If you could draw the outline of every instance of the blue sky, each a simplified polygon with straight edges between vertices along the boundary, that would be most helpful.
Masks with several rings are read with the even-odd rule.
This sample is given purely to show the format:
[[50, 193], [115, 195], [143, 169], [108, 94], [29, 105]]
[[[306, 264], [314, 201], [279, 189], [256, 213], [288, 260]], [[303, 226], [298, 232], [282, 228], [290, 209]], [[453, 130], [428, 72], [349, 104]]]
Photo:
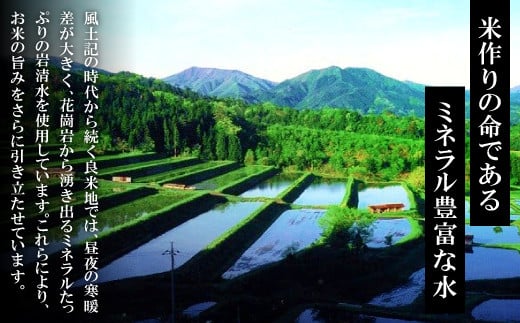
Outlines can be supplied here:
[[[279, 82], [307, 71], [335, 65], [341, 67], [368, 67], [393, 78], [431, 85], [463, 85], [469, 88], [469, 0], [395, 0], [391, 1], [377, 0], [365, 1], [343, 0], [211, 0], [178, 1], [155, 0], [93, 0], [89, 1], [74, 1], [74, 9], [95, 8], [100, 11], [101, 67], [111, 71], [125, 70], [160, 79], [193, 66], [237, 69], [256, 76]], [[511, 58], [520, 57], [520, 1], [511, 1]], [[512, 59], [511, 66], [511, 85], [520, 85], [520, 65]], [[60, 9], [70, 6], [71, 1], [53, 0]]]

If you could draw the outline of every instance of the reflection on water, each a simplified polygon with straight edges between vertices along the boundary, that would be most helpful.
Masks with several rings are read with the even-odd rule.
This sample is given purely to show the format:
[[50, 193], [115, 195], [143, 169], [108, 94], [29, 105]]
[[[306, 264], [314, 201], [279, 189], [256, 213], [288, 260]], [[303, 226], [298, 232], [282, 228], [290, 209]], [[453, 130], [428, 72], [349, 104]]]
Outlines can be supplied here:
[[485, 244], [508, 243], [520, 243], [520, 238], [519, 229], [515, 226], [500, 226], [496, 227], [488, 226], [473, 226], [465, 225], [465, 234], [473, 234], [475, 243]]
[[295, 322], [298, 323], [324, 323], [327, 322], [323, 319], [319, 319], [320, 313], [321, 314], [319, 310], [311, 308], [312, 309], [305, 309], [297, 318]]
[[465, 274], [466, 280], [493, 279], [520, 277], [520, 255], [519, 251], [495, 248], [473, 247], [473, 253], [465, 253]]
[[[372, 234], [366, 243], [367, 247], [372, 248], [382, 248], [396, 243], [411, 232], [411, 226], [409, 220], [405, 218], [400, 219], [380, 219], [375, 221], [372, 226]], [[386, 238], [387, 236], [391, 236], [391, 238]]]
[[410, 276], [409, 280], [406, 284], [395, 289], [377, 296], [371, 300], [368, 304], [386, 307], [394, 307], [407, 305], [412, 304], [422, 291], [423, 291], [425, 282], [425, 268], [421, 268]]
[[291, 185], [300, 175], [292, 174], [280, 173], [264, 181], [252, 188], [244, 192], [239, 196], [246, 197], [262, 197], [273, 198], [275, 197]]
[[413, 321], [393, 318], [372, 316], [373, 315], [357, 314], [339, 309], [320, 309], [310, 308], [305, 310], [296, 318], [295, 323], [329, 323], [342, 322], [365, 323], [421, 323], [421, 321]]
[[360, 183], [358, 194], [358, 209], [367, 209], [368, 205], [391, 203], [404, 203], [404, 210], [410, 209], [410, 201], [406, 191], [402, 185], [373, 186], [369, 185], [365, 187]]
[[325, 214], [323, 210], [288, 210], [281, 214], [278, 218], [262, 235], [237, 261], [228, 271], [223, 274], [223, 278], [230, 279], [252, 270], [262, 265], [280, 260], [289, 254], [305, 248], [320, 237], [322, 230], [316, 221]]
[[131, 277], [148, 275], [167, 271], [171, 269], [171, 257], [163, 252], [170, 249], [170, 241], [173, 241], [174, 248], [177, 252], [175, 258], [175, 268], [179, 267], [219, 236], [228, 230], [259, 207], [263, 203], [257, 202], [243, 202], [239, 203], [227, 203], [204, 213], [180, 225], [157, 237], [116, 260], [99, 270], [99, 282], [121, 279]]
[[227, 185], [240, 179], [243, 179], [251, 175], [256, 174], [260, 172], [265, 170], [265, 168], [258, 167], [254, 166], [246, 166], [248, 167], [243, 167], [216, 177], [211, 178], [201, 182], [196, 183], [191, 186], [193, 186], [200, 190], [214, 190], [220, 187]]
[[212, 301], [208, 301], [206, 302], [198, 303], [190, 306], [187, 308], [182, 312], [184, 316], [191, 318], [195, 318], [199, 316], [202, 312], [210, 308], [216, 304], [218, 303]]
[[310, 186], [306, 188], [294, 202], [294, 204], [307, 205], [332, 205], [339, 204], [342, 200], [346, 192], [346, 183], [339, 181], [332, 181], [322, 180], [316, 179]]
[[474, 308], [471, 313], [475, 319], [496, 322], [520, 322], [520, 299], [492, 299], [485, 301]]

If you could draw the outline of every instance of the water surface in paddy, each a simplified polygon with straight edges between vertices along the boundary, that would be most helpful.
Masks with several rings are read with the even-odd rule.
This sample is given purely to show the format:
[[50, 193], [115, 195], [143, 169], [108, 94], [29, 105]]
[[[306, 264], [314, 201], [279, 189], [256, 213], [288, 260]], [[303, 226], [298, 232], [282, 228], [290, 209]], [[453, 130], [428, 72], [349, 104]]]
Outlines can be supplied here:
[[394, 203], [404, 203], [404, 210], [410, 209], [410, 201], [407, 193], [403, 186], [398, 184], [396, 185], [386, 185], [382, 186], [366, 185], [360, 184], [358, 188], [358, 209], [365, 210], [367, 209], [369, 205], [379, 204]]
[[[375, 221], [372, 225], [371, 229], [372, 233], [366, 244], [369, 248], [380, 248], [395, 244], [411, 232], [411, 226], [409, 220], [405, 218], [401, 218], [397, 219], [379, 219]], [[391, 240], [387, 240], [386, 236], [391, 236]]]
[[291, 185], [300, 175], [294, 174], [280, 173], [256, 185], [250, 189], [239, 195], [245, 197], [262, 197], [273, 198], [275, 197]]
[[339, 309], [322, 309], [308, 308], [301, 312], [294, 322], [299, 323], [325, 323], [346, 322], [369, 323], [419, 323], [422, 321], [415, 321], [391, 318], [374, 316], [365, 314], [359, 314], [353, 313]]
[[482, 320], [494, 322], [520, 322], [520, 299], [491, 299], [481, 303], [473, 309], [471, 313], [474, 318], [478, 320]]
[[346, 192], [346, 183], [342, 181], [334, 180], [319, 179], [315, 179], [299, 196], [293, 203], [303, 205], [335, 205], [340, 204], [344, 197]]
[[518, 251], [505, 249], [495, 248], [473, 247], [471, 252], [467, 252], [465, 255], [465, 276], [466, 280], [491, 279], [498, 279], [505, 278], [520, 277], [520, 254]]
[[164, 251], [169, 251], [172, 240], [176, 251], [175, 259], [175, 268], [180, 267], [211, 242], [224, 233], [259, 207], [262, 202], [239, 202], [233, 203], [229, 202], [197, 216], [166, 232], [117, 259], [100, 270], [98, 282], [102, 282], [138, 276], [143, 276], [167, 271], [171, 269], [171, 256]]
[[308, 246], [315, 241], [321, 236], [322, 228], [318, 225], [318, 221], [323, 215], [325, 211], [321, 210], [311, 210], [301, 209], [299, 210], [288, 210], [281, 214], [278, 218], [262, 235], [258, 240], [251, 245], [230, 269], [223, 274], [223, 278], [230, 279], [250, 271], [262, 265], [277, 261], [282, 259], [290, 253], [300, 250]]

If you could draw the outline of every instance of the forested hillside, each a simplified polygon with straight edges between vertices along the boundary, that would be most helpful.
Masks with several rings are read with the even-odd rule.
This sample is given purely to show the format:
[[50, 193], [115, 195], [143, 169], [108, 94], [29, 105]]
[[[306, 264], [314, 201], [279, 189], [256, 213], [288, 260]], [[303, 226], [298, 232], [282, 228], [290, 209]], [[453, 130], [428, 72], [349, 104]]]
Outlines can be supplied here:
[[[301, 170], [317, 170], [338, 175], [374, 176], [384, 179], [392, 179], [416, 169], [424, 171], [424, 119], [413, 116], [400, 117], [388, 111], [380, 114], [361, 114], [353, 110], [328, 108], [322, 110], [281, 108], [270, 103], [248, 104], [240, 100], [207, 98], [189, 90], [182, 90], [157, 79], [147, 78], [126, 72], [111, 75], [101, 73], [97, 83], [100, 93], [98, 101], [99, 108], [96, 113], [99, 132], [98, 153], [135, 150], [164, 152], [173, 155], [190, 155], [208, 159], [226, 159], [240, 161], [248, 164], [257, 163]], [[51, 106], [50, 123], [58, 139], [60, 107], [65, 88], [61, 83], [60, 70], [52, 68], [49, 89]], [[75, 74], [72, 80], [74, 87], [76, 140], [78, 148], [82, 141], [83, 109], [83, 94], [84, 88], [81, 74]], [[29, 134], [34, 134], [34, 119], [37, 112], [28, 109], [26, 114], [28, 122], [26, 128]], [[512, 150], [517, 150], [514, 138], [518, 137], [518, 127], [513, 127]], [[28, 90], [35, 85], [29, 80], [26, 85]]]

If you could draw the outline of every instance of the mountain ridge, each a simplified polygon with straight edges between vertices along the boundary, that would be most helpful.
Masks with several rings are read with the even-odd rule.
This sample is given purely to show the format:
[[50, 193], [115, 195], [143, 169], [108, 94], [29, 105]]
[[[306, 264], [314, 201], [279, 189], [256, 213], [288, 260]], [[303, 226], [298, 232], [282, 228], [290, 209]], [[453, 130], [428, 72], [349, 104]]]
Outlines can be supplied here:
[[[414, 87], [402, 82], [383, 75], [371, 69], [362, 67], [349, 67], [343, 69], [337, 66], [331, 66], [321, 69], [313, 69], [278, 83], [253, 76], [237, 70], [230, 70], [213, 68], [192, 67], [162, 79], [168, 83], [181, 88], [188, 88], [201, 94], [221, 98], [230, 97], [243, 99], [248, 103], [271, 102], [276, 105], [292, 107], [298, 109], [308, 108], [317, 109], [324, 107], [349, 108], [363, 113], [378, 112], [389, 110], [399, 114], [416, 114], [420, 116], [424, 114], [422, 105], [423, 94]], [[401, 99], [406, 96], [406, 102]]]
[[[349, 67], [343, 68], [334, 65], [321, 69], [312, 69], [278, 83], [264, 79], [236, 70], [230, 70], [214, 68], [204, 68], [193, 66], [185, 70], [162, 79], [172, 85], [182, 88], [188, 88], [201, 94], [221, 98], [228, 97], [242, 99], [249, 103], [271, 102], [276, 105], [291, 107], [297, 109], [318, 109], [326, 107], [351, 109], [364, 114], [373, 113], [391, 112], [400, 115], [414, 115], [424, 117], [424, 89], [425, 85], [411, 81], [401, 81], [387, 76], [367, 67]], [[516, 111], [520, 104], [520, 86], [511, 88], [511, 99], [512, 119], [517, 119], [520, 114]], [[466, 117], [469, 117], [469, 90], [466, 88]]]
[[174, 74], [162, 79], [167, 83], [182, 88], [189, 88], [192, 90], [208, 96], [223, 97], [242, 98], [248, 101], [253, 97], [257, 91], [267, 91], [278, 83], [256, 77], [238, 70], [231, 70], [215, 68], [209, 68], [193, 66], [176, 74]]

